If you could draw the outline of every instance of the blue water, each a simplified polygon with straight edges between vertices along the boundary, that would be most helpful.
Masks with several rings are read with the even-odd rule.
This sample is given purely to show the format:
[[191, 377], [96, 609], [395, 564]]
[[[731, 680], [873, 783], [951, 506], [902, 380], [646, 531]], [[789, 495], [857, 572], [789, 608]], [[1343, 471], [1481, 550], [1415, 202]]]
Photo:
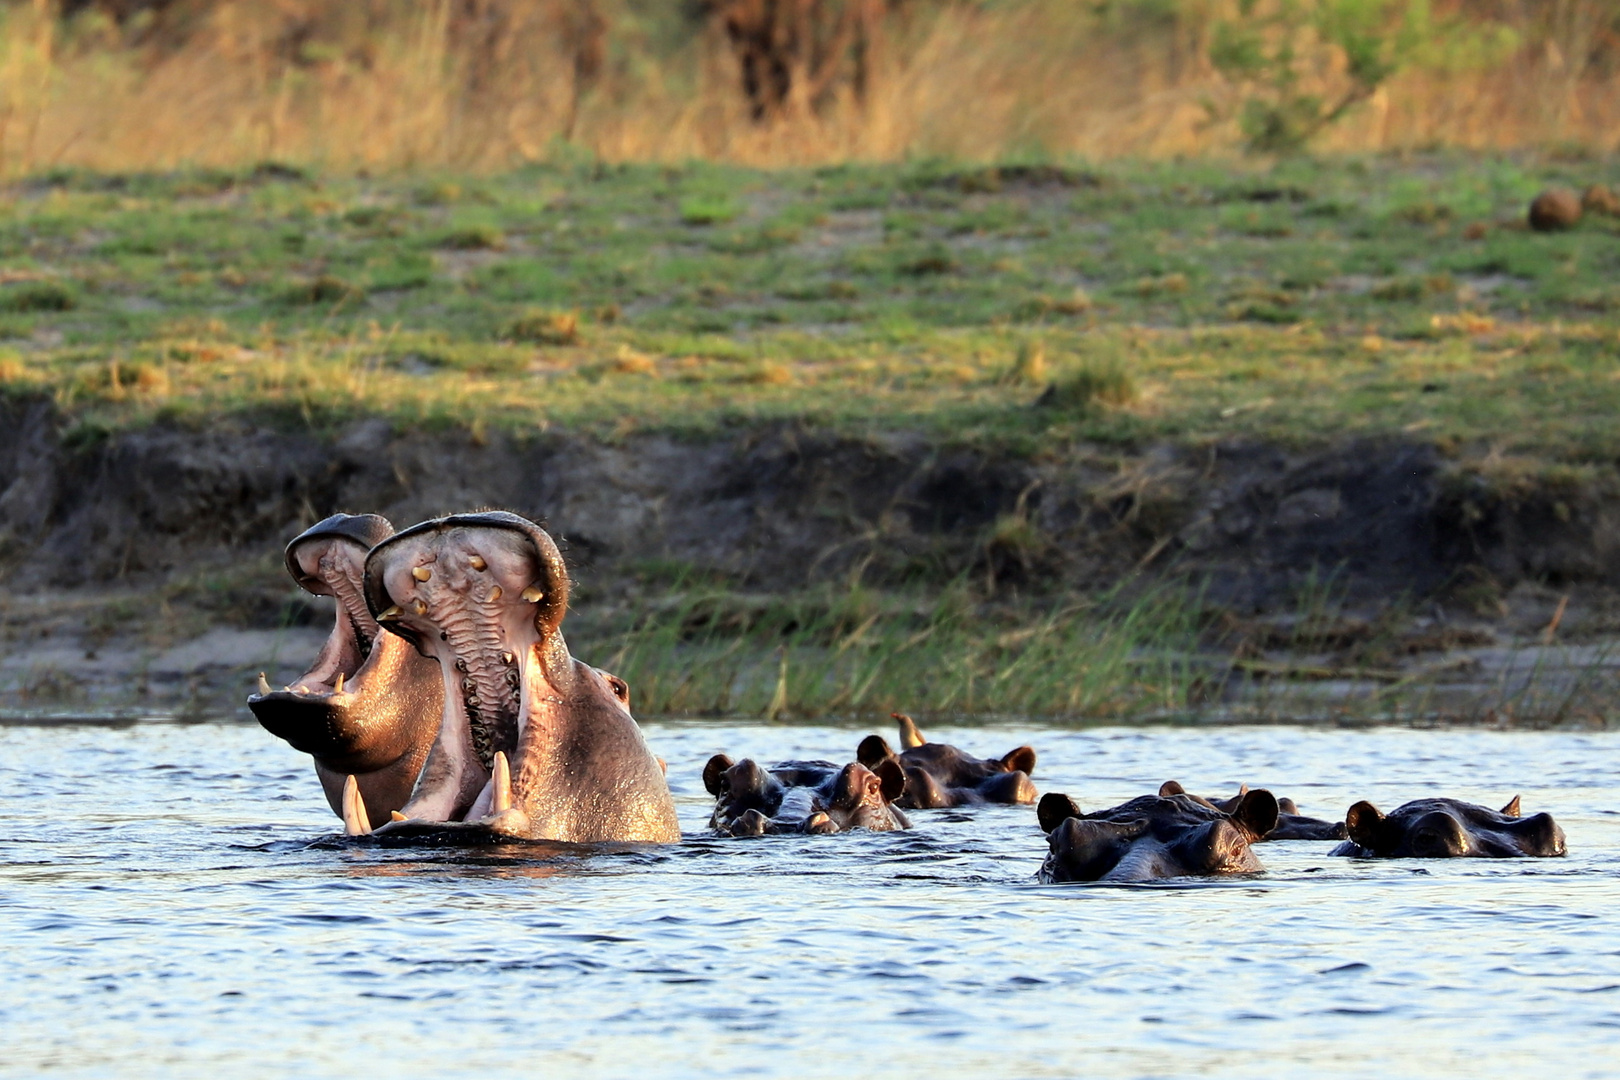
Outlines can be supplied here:
[[1441, 793], [1496, 805], [1521, 792], [1526, 812], [1551, 810], [1567, 831], [1570, 855], [1559, 860], [1362, 862], [1328, 858], [1329, 843], [1262, 844], [1263, 877], [1125, 888], [1033, 884], [1045, 844], [1029, 807], [916, 813], [913, 833], [720, 840], [700, 836], [709, 808], [698, 776], [709, 754], [849, 759], [864, 729], [708, 723], [646, 725], [655, 750], [667, 759], [689, 841], [676, 848], [628, 853], [379, 850], [343, 844], [304, 758], [252, 725], [146, 723], [125, 728], [0, 726], [0, 1074], [133, 1077], [652, 1076], [1017, 1076], [1620, 1076], [1620, 736], [1614, 733], [1176, 728], [1060, 730], [1008, 726], [929, 730], [930, 737], [997, 756], [1026, 740], [1040, 752], [1036, 783], [1101, 808], [1174, 778], [1207, 795], [1261, 784], [1327, 816], [1364, 797], [1387, 809], [1408, 798]]

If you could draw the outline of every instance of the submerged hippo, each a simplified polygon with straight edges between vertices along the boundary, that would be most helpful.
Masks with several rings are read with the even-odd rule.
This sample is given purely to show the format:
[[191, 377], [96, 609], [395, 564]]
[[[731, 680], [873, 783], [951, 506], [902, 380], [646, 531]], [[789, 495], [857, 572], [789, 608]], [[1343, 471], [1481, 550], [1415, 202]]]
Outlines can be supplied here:
[[1356, 802], [1347, 813], [1348, 840], [1331, 854], [1358, 857], [1553, 857], [1566, 855], [1565, 835], [1548, 812], [1520, 817], [1520, 798], [1516, 795], [1501, 811], [1448, 798], [1421, 799], [1405, 803], [1386, 816], [1368, 801]]
[[715, 754], [705, 765], [703, 778], [706, 789], [717, 799], [710, 826], [723, 835], [752, 836], [773, 833], [830, 833], [861, 829], [887, 831], [910, 828], [910, 821], [894, 804], [905, 788], [906, 778], [897, 762], [888, 759], [871, 769], [857, 762], [840, 767], [827, 761], [789, 761], [766, 770], [750, 759], [735, 762], [725, 754]]
[[[444, 696], [432, 744], [408, 802], [376, 833], [400, 836], [449, 832], [471, 840], [491, 836], [587, 843], [608, 841], [673, 842], [680, 838], [675, 809], [661, 768], [628, 710], [628, 689], [623, 681], [573, 659], [560, 632], [570, 584], [563, 561], [549, 534], [518, 514], [493, 511], [449, 516], [417, 524], [378, 543], [365, 560], [364, 597], [376, 621], [438, 664]], [[365, 832], [370, 823], [345, 817], [350, 832]]]
[[1036, 791], [1030, 779], [1037, 757], [1032, 747], [1020, 746], [1000, 758], [979, 759], [947, 744], [927, 742], [910, 716], [895, 712], [902, 752], [897, 755], [882, 737], [874, 734], [862, 740], [857, 751], [857, 761], [871, 769], [886, 761], [896, 761], [904, 771], [906, 789], [896, 804], [906, 809], [936, 809], [988, 803], [1025, 804], [1034, 802]]
[[402, 638], [382, 632], [365, 603], [363, 592], [364, 561], [370, 548], [394, 534], [393, 526], [381, 516], [336, 514], [320, 522], [293, 539], [284, 552], [288, 572], [303, 590], [336, 599], [335, 626], [311, 668], [284, 690], [274, 691], [261, 673], [259, 692], [248, 699], [249, 707], [265, 728], [314, 758], [315, 770], [333, 810], [345, 818], [357, 813], [378, 821], [407, 804], [438, 729], [444, 701], [443, 681], [436, 663], [423, 657]]
[[1264, 869], [1250, 846], [1277, 826], [1277, 801], [1268, 790], [1258, 789], [1244, 793], [1230, 812], [1222, 812], [1203, 800], [1182, 794], [1142, 796], [1107, 810], [1086, 814], [1067, 795], [1048, 793], [1036, 808], [1040, 827], [1048, 834], [1049, 852], [1037, 876], [1044, 883], [1089, 881], [1134, 882], [1176, 877], [1260, 872]]
[[[1277, 799], [1279, 811], [1277, 825], [1267, 834], [1258, 838], [1257, 842], [1277, 840], [1344, 840], [1348, 834], [1344, 822], [1332, 822], [1302, 815], [1293, 800], [1284, 797]], [[1228, 799], [1206, 799], [1193, 795], [1188, 796], [1225, 813], [1231, 813], [1249, 789], [1247, 785], [1242, 785], [1238, 794]], [[1177, 781], [1166, 781], [1159, 790], [1160, 796], [1189, 795]]]

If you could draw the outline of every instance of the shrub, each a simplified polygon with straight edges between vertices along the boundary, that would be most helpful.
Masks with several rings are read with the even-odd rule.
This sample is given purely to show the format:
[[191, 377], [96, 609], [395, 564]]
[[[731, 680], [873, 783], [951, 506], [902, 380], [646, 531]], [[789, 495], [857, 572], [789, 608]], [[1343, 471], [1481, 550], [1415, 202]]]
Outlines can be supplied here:
[[0, 309], [13, 312], [66, 311], [74, 309], [77, 305], [77, 296], [65, 283], [51, 280], [37, 280], [23, 283], [0, 292]]

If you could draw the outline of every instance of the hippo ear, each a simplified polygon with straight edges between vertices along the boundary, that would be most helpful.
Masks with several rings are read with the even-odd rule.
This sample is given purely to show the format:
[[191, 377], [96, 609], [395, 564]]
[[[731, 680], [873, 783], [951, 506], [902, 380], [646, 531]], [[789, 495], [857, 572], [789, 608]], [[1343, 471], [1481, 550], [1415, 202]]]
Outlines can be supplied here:
[[1347, 812], [1345, 822], [1349, 838], [1361, 847], [1376, 850], [1380, 844], [1385, 817], [1374, 805], [1367, 801], [1359, 801], [1350, 807]]
[[885, 803], [892, 803], [904, 793], [907, 783], [904, 769], [897, 760], [891, 757], [878, 763], [874, 771], [880, 782], [880, 791]]
[[890, 747], [882, 737], [874, 734], [866, 737], [860, 743], [857, 750], [857, 761], [868, 768], [875, 770], [877, 765], [883, 761], [893, 759], [895, 755]]
[[927, 741], [923, 736], [910, 716], [899, 713], [892, 713], [890, 717], [897, 721], [899, 732], [899, 737], [902, 750], [911, 749], [924, 745]]
[[1299, 812], [1297, 805], [1291, 798], [1283, 797], [1277, 800], [1280, 814], [1284, 814], [1298, 816]]
[[703, 780], [706, 790], [712, 795], [719, 796], [723, 790], [723, 774], [733, 766], [734, 762], [726, 754], [715, 754], [706, 764], [703, 771]]
[[1173, 796], [1186, 794], [1184, 787], [1178, 782], [1173, 780], [1169, 780], [1162, 783], [1158, 791], [1158, 796], [1162, 798], [1168, 798]]
[[1037, 819], [1043, 832], [1051, 833], [1066, 819], [1083, 817], [1082, 813], [1074, 800], [1065, 794], [1050, 792], [1042, 797], [1037, 807]]
[[1263, 837], [1277, 827], [1279, 813], [1277, 800], [1272, 793], [1264, 789], [1245, 790], [1230, 813], [1231, 819], [1256, 839]]
[[1512, 818], [1517, 818], [1521, 816], [1520, 796], [1516, 794], [1499, 812], [1504, 816]]
[[1037, 759], [1035, 750], [1028, 746], [1021, 746], [1006, 754], [1001, 760], [1008, 772], [1021, 771], [1028, 775], [1033, 775]]

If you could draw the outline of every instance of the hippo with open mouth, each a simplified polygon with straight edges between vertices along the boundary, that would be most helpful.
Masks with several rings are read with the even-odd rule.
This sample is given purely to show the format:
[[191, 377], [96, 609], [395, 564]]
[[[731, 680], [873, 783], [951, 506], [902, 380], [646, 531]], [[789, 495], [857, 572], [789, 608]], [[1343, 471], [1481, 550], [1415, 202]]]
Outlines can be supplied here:
[[902, 750], [898, 756], [881, 736], [871, 735], [862, 740], [857, 750], [857, 760], [871, 770], [886, 761], [896, 761], [904, 771], [906, 789], [896, 804], [906, 809], [936, 809], [988, 803], [1025, 804], [1034, 802], [1036, 792], [1030, 777], [1036, 763], [1036, 753], [1030, 746], [1021, 746], [999, 758], [980, 759], [947, 744], [927, 742], [910, 716], [895, 713]]
[[[1277, 799], [1279, 811], [1277, 826], [1265, 835], [1258, 838], [1257, 842], [1280, 840], [1344, 840], [1348, 834], [1344, 822], [1332, 822], [1300, 814], [1297, 806], [1292, 799], [1281, 797]], [[1237, 795], [1227, 799], [1207, 799], [1194, 795], [1188, 796], [1224, 813], [1231, 813], [1250, 789], [1242, 784]], [[1189, 795], [1177, 781], [1166, 781], [1159, 790], [1159, 796]]]
[[894, 804], [905, 788], [906, 778], [897, 761], [887, 760], [870, 769], [858, 762], [841, 767], [827, 761], [789, 761], [766, 770], [749, 758], [736, 762], [724, 754], [715, 754], [705, 765], [703, 778], [706, 789], [717, 799], [710, 826], [721, 835], [748, 836], [782, 833], [831, 833], [861, 829], [887, 831], [910, 828], [910, 821]]
[[[561, 555], [549, 535], [524, 517], [501, 511], [453, 515], [423, 522], [377, 543], [364, 562], [364, 597], [376, 622], [438, 664], [444, 700], [434, 737], [409, 801], [375, 832], [380, 837], [445, 836], [455, 839], [517, 838], [571, 842], [676, 842], [680, 837], [675, 808], [661, 767], [629, 711], [625, 682], [572, 658], [559, 630], [568, 602], [569, 580]], [[370, 823], [345, 817], [350, 833], [365, 832]]]
[[1277, 826], [1277, 799], [1268, 791], [1258, 789], [1245, 792], [1231, 812], [1220, 811], [1205, 801], [1184, 794], [1141, 796], [1113, 808], [1086, 814], [1067, 795], [1048, 793], [1036, 808], [1040, 827], [1048, 834], [1049, 852], [1037, 876], [1044, 883], [1083, 882], [1138, 882], [1168, 878], [1260, 872], [1264, 869], [1251, 846]]
[[264, 728], [313, 757], [317, 775], [334, 811], [343, 817], [360, 816], [380, 821], [407, 804], [437, 732], [445, 696], [438, 665], [421, 655], [401, 637], [383, 632], [367, 607], [363, 594], [364, 562], [370, 549], [395, 533], [391, 524], [381, 516], [334, 514], [292, 539], [284, 552], [287, 569], [301, 589], [336, 599], [336, 624], [311, 668], [284, 690], [273, 691], [262, 673], [258, 693], [248, 698], [248, 705]]
[[1566, 837], [1551, 815], [1544, 812], [1521, 817], [1520, 799], [1517, 795], [1499, 811], [1449, 798], [1420, 799], [1403, 804], [1386, 816], [1368, 801], [1359, 801], [1348, 809], [1346, 821], [1349, 839], [1333, 850], [1332, 854], [1356, 857], [1405, 857], [1428, 858], [1465, 857], [1556, 857], [1566, 855]]

